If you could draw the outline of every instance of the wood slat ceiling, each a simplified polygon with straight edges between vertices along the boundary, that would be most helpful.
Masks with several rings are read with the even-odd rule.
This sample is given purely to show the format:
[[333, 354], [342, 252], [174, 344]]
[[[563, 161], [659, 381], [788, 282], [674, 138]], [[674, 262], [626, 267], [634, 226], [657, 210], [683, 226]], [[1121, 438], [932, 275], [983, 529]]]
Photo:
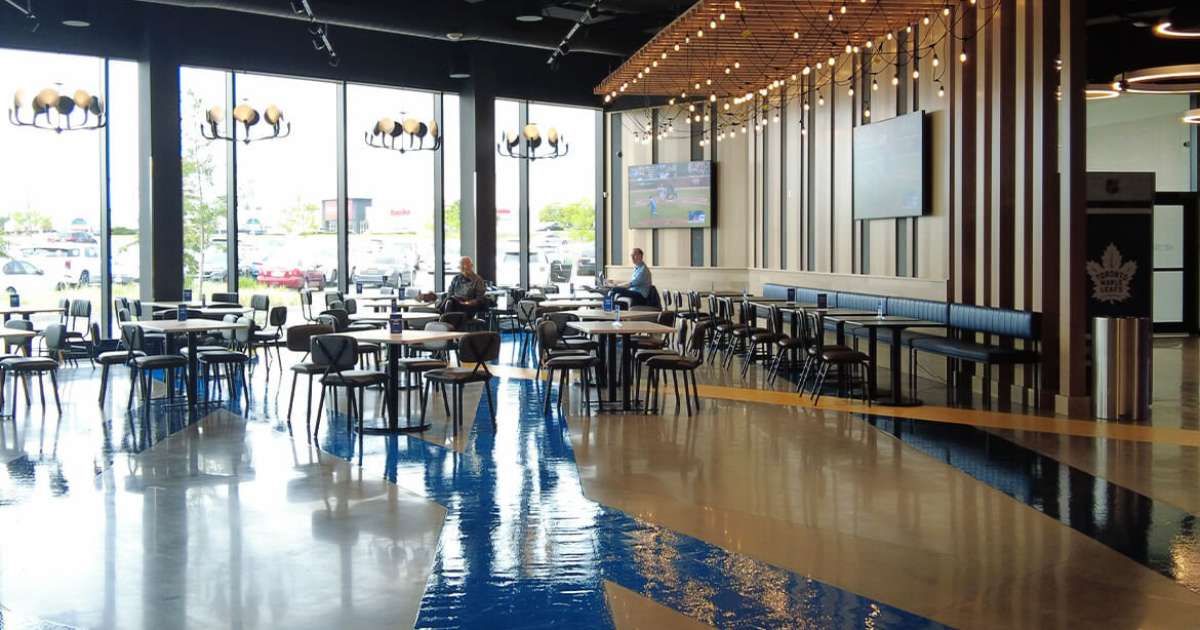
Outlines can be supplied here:
[[684, 91], [707, 97], [713, 93], [719, 98], [741, 95], [762, 88], [775, 79], [783, 79], [832, 56], [842, 58], [847, 44], [859, 46], [920, 21], [922, 17], [962, 4], [963, 0], [785, 0], [739, 0], [714, 0], [700, 0], [655, 36], [593, 90], [596, 95], [678, 96]]

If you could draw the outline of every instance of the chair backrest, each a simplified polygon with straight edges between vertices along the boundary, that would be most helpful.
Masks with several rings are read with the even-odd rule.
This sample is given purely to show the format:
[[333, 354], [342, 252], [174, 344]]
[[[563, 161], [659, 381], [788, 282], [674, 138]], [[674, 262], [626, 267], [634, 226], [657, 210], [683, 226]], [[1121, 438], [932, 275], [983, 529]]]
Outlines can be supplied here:
[[121, 308], [116, 311], [116, 313], [118, 324], [126, 323], [131, 321], [131, 315], [129, 310], [125, 308]]
[[89, 337], [91, 346], [95, 348], [101, 339], [101, 334], [99, 322], [92, 322], [90, 326], [90, 332]]
[[706, 341], [709, 331], [713, 324], [710, 320], [703, 320], [693, 326], [686, 336], [686, 341], [684, 342], [685, 354], [703, 361]]
[[140, 320], [145, 316], [142, 303], [140, 299], [133, 299], [130, 303], [130, 312], [133, 317]]
[[242, 346], [248, 344], [254, 331], [257, 327], [252, 318], [244, 316], [235, 318], [237, 323], [245, 327], [239, 328], [233, 330], [235, 342]]
[[82, 318], [90, 321], [92, 310], [92, 305], [90, 300], [80, 300], [71, 301], [69, 310], [70, 316], [74, 319]]
[[335, 335], [323, 335], [311, 337], [310, 351], [312, 360], [315, 365], [325, 368], [327, 373], [353, 369], [357, 364], [357, 340], [351, 336]]
[[343, 304], [345, 309], [349, 314], [353, 314], [357, 313], [357, 300], [353, 298], [347, 298]]
[[544, 362], [548, 353], [556, 347], [560, 340], [560, 334], [556, 322], [551, 319], [547, 318], [538, 323], [535, 330], [539, 351], [539, 362]]
[[500, 343], [500, 335], [495, 332], [475, 332], [466, 335], [459, 339], [459, 359], [464, 362], [481, 364], [499, 359]]
[[329, 307], [336, 302], [340, 303], [344, 302], [343, 296], [340, 292], [336, 291], [328, 291], [324, 293], [324, 298], [326, 306]]
[[4, 327], [11, 329], [30, 331], [33, 331], [33, 325], [31, 321], [24, 319], [14, 319], [4, 322]]
[[567, 335], [569, 331], [568, 326], [570, 322], [579, 320], [576, 315], [565, 312], [551, 312], [543, 315], [543, 321], [551, 321], [556, 325], [559, 337]]
[[[447, 341], [431, 341], [420, 344], [423, 350], [436, 352], [451, 348], [451, 343]], [[453, 330], [449, 324], [439, 321], [432, 321], [425, 324], [424, 331], [448, 332]]]
[[317, 324], [329, 327], [333, 332], [337, 332], [338, 326], [338, 322], [337, 318], [329, 314], [324, 313], [317, 316], [316, 321]]
[[46, 349], [49, 351], [59, 351], [67, 349], [66, 342], [66, 328], [63, 324], [55, 323], [47, 326], [43, 333]]
[[698, 312], [700, 309], [700, 297], [698, 291], [689, 291], [688, 296], [688, 310], [691, 312]]
[[322, 312], [318, 318], [320, 322], [322, 317], [332, 317], [337, 332], [341, 332], [346, 331], [350, 323], [349, 315], [345, 310], [339, 309], [328, 309]]
[[519, 324], [527, 324], [535, 320], [537, 316], [537, 302], [529, 299], [523, 299], [518, 302], [516, 311]]
[[800, 330], [799, 329], [802, 342], [805, 347], [815, 347], [819, 348], [823, 345], [824, 333], [822, 329], [822, 319], [819, 313], [815, 311], [805, 310], [801, 312]]
[[58, 305], [62, 310], [60, 317], [61, 322], [65, 323], [71, 314], [71, 300], [66, 298], [59, 299]]
[[656, 318], [658, 324], [666, 326], [674, 326], [678, 315], [673, 311], [661, 311]]
[[255, 311], [260, 311], [265, 312], [269, 310], [270, 300], [269, 296], [265, 294], [256, 294], [251, 297], [250, 307]]
[[441, 315], [438, 321], [450, 325], [454, 331], [462, 330], [465, 324], [465, 314], [461, 312], [448, 312]]
[[327, 302], [326, 310], [340, 310], [349, 312], [345, 303], [341, 301], [335, 301]]
[[288, 309], [284, 306], [277, 306], [270, 309], [268, 317], [268, 325], [279, 328], [283, 327], [286, 324], [288, 315]]
[[128, 351], [141, 351], [144, 347], [144, 331], [141, 326], [132, 323], [128, 323], [121, 326], [122, 343]]
[[768, 331], [772, 334], [779, 335], [783, 333], [782, 317], [782, 313], [780, 309], [777, 305], [773, 304], [768, 307]]
[[222, 292], [212, 293], [211, 300], [212, 302], [216, 303], [239, 304], [239, 295], [236, 293]]
[[656, 310], [662, 308], [662, 303], [657, 288], [653, 285], [651, 285], [647, 296], [646, 305], [655, 308]]
[[333, 333], [334, 329], [332, 326], [320, 324], [302, 324], [304, 325], [295, 326], [288, 328], [286, 334], [286, 346], [289, 351], [308, 353], [311, 347], [311, 340], [313, 336]]

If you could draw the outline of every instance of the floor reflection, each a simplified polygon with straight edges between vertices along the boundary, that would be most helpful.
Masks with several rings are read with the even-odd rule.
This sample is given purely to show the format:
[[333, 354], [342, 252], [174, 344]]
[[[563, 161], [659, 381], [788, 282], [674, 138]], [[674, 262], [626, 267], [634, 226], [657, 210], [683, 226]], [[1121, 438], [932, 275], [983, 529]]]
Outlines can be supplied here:
[[539, 399], [533, 382], [505, 380], [497, 393], [501, 415], [494, 427], [488, 419], [486, 406], [481, 404], [467, 445], [462, 455], [411, 437], [392, 438], [386, 446], [386, 475], [400, 487], [429, 498], [448, 509], [438, 555], [421, 607], [417, 627], [594, 627], [612, 624], [605, 600], [605, 579], [701, 621], [722, 626], [927, 627], [938, 625], [906, 612], [704, 542], [596, 503], [584, 497], [565, 421], [556, 415], [543, 415], [537, 404], [521, 404]]

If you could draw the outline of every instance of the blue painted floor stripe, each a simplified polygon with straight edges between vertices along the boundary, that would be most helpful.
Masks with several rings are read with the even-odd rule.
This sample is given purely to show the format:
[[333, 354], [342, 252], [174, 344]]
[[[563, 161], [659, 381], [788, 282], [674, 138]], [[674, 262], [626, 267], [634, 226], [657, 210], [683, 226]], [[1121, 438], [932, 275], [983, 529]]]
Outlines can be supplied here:
[[[542, 413], [536, 384], [529, 380], [504, 380], [497, 394], [501, 416], [494, 426], [481, 400], [467, 447], [462, 454], [407, 436], [387, 438], [385, 475], [405, 489], [430, 498], [448, 510], [435, 566], [416, 622], [419, 627], [612, 627], [603, 585], [606, 579], [701, 621], [723, 627], [920, 628], [943, 627], [927, 619], [636, 518], [585, 498], [564, 419]], [[324, 446], [347, 458], [354, 447], [341, 420], [329, 423], [333, 436]], [[514, 407], [520, 410], [515, 417], [505, 413]]]

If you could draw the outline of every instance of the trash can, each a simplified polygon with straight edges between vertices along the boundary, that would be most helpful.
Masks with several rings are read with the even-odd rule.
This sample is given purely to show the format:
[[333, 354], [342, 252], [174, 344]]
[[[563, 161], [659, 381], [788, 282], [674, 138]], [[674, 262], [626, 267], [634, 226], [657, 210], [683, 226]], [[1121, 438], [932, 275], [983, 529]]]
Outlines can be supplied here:
[[1092, 389], [1093, 411], [1096, 418], [1141, 420], [1148, 418], [1151, 399], [1151, 361], [1152, 327], [1150, 317], [1094, 317], [1092, 321], [1093, 355], [1093, 378]]

